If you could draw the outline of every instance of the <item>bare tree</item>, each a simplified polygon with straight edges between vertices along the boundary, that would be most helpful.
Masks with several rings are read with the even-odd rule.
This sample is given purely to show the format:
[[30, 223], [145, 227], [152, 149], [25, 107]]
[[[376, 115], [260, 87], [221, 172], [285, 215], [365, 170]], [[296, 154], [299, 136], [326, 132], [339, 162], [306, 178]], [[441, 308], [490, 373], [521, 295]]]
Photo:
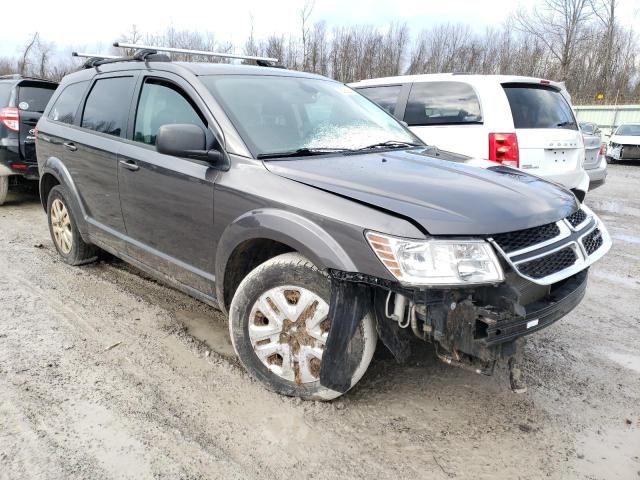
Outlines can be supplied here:
[[21, 75], [26, 75], [28, 68], [28, 63], [29, 55], [31, 54], [32, 50], [37, 43], [39, 38], [39, 33], [35, 32], [25, 46], [22, 53], [21, 58], [18, 64], [19, 71]]
[[590, 6], [590, 0], [544, 0], [541, 5], [537, 6], [530, 11], [520, 9], [516, 12], [515, 19], [517, 27], [526, 34], [542, 42], [559, 63], [558, 79], [567, 80], [571, 66], [580, 45], [585, 40], [585, 27], [593, 12]]

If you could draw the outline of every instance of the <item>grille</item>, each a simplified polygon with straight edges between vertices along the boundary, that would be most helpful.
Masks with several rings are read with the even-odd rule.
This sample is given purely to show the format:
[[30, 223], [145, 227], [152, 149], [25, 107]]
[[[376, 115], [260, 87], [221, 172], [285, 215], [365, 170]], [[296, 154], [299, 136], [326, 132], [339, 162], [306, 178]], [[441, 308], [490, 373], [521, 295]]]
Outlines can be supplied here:
[[628, 159], [639, 159], [640, 157], [640, 146], [624, 145], [622, 153], [622, 157]]
[[583, 238], [582, 242], [588, 255], [590, 255], [600, 248], [603, 243], [603, 239], [600, 230], [596, 228], [595, 230]]
[[494, 239], [506, 254], [512, 252], [540, 243], [547, 241], [556, 237], [560, 234], [560, 228], [554, 223], [545, 225], [502, 234], [494, 235]]
[[587, 217], [586, 213], [581, 209], [579, 209], [579, 210], [572, 214], [566, 218], [569, 222], [574, 228], [576, 227], [585, 221]]
[[571, 266], [576, 262], [577, 258], [573, 248], [569, 246], [562, 249], [549, 255], [533, 260], [517, 265], [518, 270], [523, 274], [529, 277], [537, 279], [542, 278], [560, 271]]

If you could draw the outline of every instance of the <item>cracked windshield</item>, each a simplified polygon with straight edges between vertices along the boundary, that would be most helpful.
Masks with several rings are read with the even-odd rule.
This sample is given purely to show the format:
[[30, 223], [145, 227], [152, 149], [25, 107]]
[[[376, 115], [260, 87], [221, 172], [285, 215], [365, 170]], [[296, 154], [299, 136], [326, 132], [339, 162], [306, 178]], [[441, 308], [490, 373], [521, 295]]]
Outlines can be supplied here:
[[351, 150], [357, 150], [380, 144], [387, 146], [408, 146], [422, 143], [385, 111], [346, 86], [322, 80], [292, 77], [234, 76], [200, 77], [220, 103], [255, 155], [265, 158], [294, 153]]

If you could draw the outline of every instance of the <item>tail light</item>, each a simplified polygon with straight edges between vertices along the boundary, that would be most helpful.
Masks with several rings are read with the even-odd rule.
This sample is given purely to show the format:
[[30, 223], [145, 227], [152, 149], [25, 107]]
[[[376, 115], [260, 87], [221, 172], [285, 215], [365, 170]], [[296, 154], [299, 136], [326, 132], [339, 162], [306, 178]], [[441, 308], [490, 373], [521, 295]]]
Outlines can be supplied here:
[[599, 156], [604, 156], [606, 153], [606, 144], [604, 143], [602, 143], [599, 152]]
[[5, 108], [0, 108], [0, 122], [6, 126], [10, 130], [18, 132], [19, 130], [19, 112], [18, 108], [12, 107]]
[[519, 168], [519, 150], [516, 133], [489, 133], [489, 159], [507, 166]]

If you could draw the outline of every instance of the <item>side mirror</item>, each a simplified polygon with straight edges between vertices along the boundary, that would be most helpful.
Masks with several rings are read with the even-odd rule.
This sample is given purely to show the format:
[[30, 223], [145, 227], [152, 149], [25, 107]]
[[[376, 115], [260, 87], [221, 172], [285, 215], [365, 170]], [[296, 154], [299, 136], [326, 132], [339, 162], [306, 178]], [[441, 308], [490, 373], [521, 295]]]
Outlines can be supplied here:
[[212, 164], [219, 163], [223, 158], [222, 152], [215, 150], [207, 150], [206, 145], [206, 135], [203, 129], [197, 125], [189, 124], [169, 124], [160, 126], [156, 140], [156, 150], [160, 153], [173, 156], [205, 161]]

